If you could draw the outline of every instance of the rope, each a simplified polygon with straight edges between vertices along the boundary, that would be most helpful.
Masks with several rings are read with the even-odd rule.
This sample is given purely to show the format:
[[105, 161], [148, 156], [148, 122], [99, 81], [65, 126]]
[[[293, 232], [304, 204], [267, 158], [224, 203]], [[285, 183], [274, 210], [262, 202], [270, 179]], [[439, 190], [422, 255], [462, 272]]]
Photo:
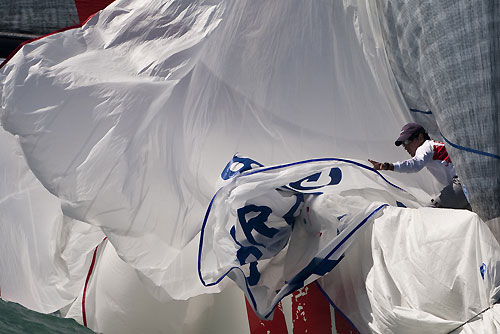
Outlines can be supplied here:
[[487, 308], [475, 315], [471, 318], [454, 329], [446, 333], [446, 334], [450, 334], [457, 330], [458, 329], [462, 327], [473, 320], [474, 319], [485, 312], [490, 309], [496, 304], [500, 301], [500, 299], [498, 300]]

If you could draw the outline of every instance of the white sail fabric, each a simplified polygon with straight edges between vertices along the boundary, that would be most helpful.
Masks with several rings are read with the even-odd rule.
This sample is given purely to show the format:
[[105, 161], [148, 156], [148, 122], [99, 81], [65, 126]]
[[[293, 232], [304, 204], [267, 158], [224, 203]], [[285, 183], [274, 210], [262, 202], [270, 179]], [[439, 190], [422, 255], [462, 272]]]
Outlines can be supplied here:
[[[448, 333], [458, 328], [465, 333], [497, 333], [499, 327], [498, 304], [489, 309], [500, 297], [500, 280], [498, 262], [500, 255], [500, 244], [477, 215], [464, 210], [423, 208], [417, 209], [387, 207], [362, 234], [346, 253], [345, 258], [333, 271], [319, 280], [322, 287], [332, 300], [354, 323], [361, 333]], [[461, 327], [468, 319], [472, 322]], [[484, 311], [482, 315], [474, 317]]]
[[[85, 29], [77, 29], [50, 36], [25, 46], [23, 52], [35, 47], [43, 63], [56, 61], [55, 67], [48, 66], [59, 74], [50, 75], [30, 62], [18, 67], [15, 58], [2, 69], [15, 81], [5, 80], [2, 88], [3, 126], [19, 134], [29, 164], [34, 172], [48, 189], [62, 200], [64, 213], [69, 216], [101, 227], [120, 255], [143, 273], [153, 289], [160, 285], [159, 298], [186, 298], [194, 294], [179, 289], [176, 283], [187, 281], [181, 276], [168, 286], [172, 276], [164, 273], [199, 230], [199, 220], [204, 209], [202, 205], [210, 195], [199, 183], [186, 155], [183, 132], [183, 117], [175, 91], [180, 91], [182, 77], [188, 75], [193, 65], [198, 45], [217, 25], [219, 18], [218, 7], [209, 5], [191, 6], [187, 3], [170, 2], [157, 11], [158, 4], [135, 2], [136, 10], [131, 12], [124, 1], [121, 6], [89, 21]], [[17, 90], [13, 82], [25, 77], [24, 87], [30, 91]], [[178, 40], [168, 48], [163, 48], [169, 34]], [[47, 44], [58, 43], [59, 48], [49, 47], [53, 59], [44, 51]], [[152, 55], [151, 42], [159, 41], [156, 46], [157, 54]], [[158, 69], [163, 68], [158, 74], [151, 62], [159, 59]], [[201, 288], [194, 266], [192, 276]], [[122, 22], [125, 18], [130, 22], [124, 31]], [[25, 59], [20, 52], [16, 55], [23, 63]], [[146, 39], [140, 43], [133, 42], [133, 38]], [[130, 43], [135, 44], [132, 52], [125, 51], [131, 47]], [[153, 22], [158, 26], [156, 30], [149, 25]], [[164, 30], [162, 25], [170, 25], [170, 29]], [[170, 107], [164, 104], [171, 98]], [[76, 68], [80, 77], [76, 80]], [[28, 100], [20, 96], [32, 96]], [[137, 20], [142, 24], [131, 24]], [[150, 54], [149, 58], [143, 52]]]
[[101, 241], [104, 236], [100, 229], [63, 216], [60, 206], [60, 200], [48, 192], [35, 177], [27, 166], [17, 138], [2, 129], [0, 133], [0, 173], [1, 177], [0, 198], [0, 295], [3, 299], [15, 301], [37, 311], [47, 313], [55, 312], [73, 301], [79, 293], [86, 275], [92, 248]]
[[465, 210], [421, 208], [418, 199], [372, 170], [355, 161], [332, 159], [298, 162], [279, 166], [249, 168], [260, 164], [248, 158], [234, 157], [221, 175], [227, 184], [218, 191], [209, 206], [203, 227], [199, 261], [200, 276], [207, 285], [215, 284], [227, 275], [237, 283], [258, 315], [264, 318], [270, 317], [277, 302], [287, 294], [319, 278], [324, 291], [336, 306], [350, 318], [361, 333], [445, 333], [455, 329], [484, 311], [489, 311], [484, 321], [478, 318], [473, 325], [464, 325], [470, 331], [481, 329], [485, 333], [494, 333], [500, 323], [497, 316], [489, 308], [500, 299], [500, 270], [498, 264], [500, 245], [488, 228], [477, 215]]
[[[118, 257], [111, 243], [107, 242], [98, 247], [99, 257], [94, 269], [94, 274], [87, 287], [85, 305], [87, 326], [97, 333], [116, 334], [157, 333], [188, 333], [192, 334], [215, 333], [249, 333], [247, 314], [243, 293], [233, 284], [225, 284], [225, 290], [218, 294], [204, 294], [191, 298], [187, 301], [181, 300], [171, 301], [167, 303], [161, 302], [149, 293], [133, 268]], [[82, 301], [83, 295], [83, 289], [78, 298], [63, 315], [83, 323]]]
[[[43, 185], [62, 200], [64, 213], [68, 216], [101, 227], [121, 258], [136, 268], [158, 298], [187, 298], [200, 292], [194, 283], [178, 289], [187, 276], [174, 276], [180, 265], [172, 265], [199, 232], [205, 209], [213, 193], [217, 176], [228, 157], [237, 151], [243, 151], [267, 165], [327, 156], [396, 160], [406, 156], [390, 144], [404, 120], [400, 115], [402, 104], [394, 90], [375, 36], [367, 27], [358, 25], [358, 16], [367, 14], [350, 4], [309, 1], [256, 2], [252, 1], [118, 1], [91, 19], [84, 27], [49, 36], [25, 46], [1, 71], [2, 126], [19, 137], [28, 163]], [[408, 186], [433, 192], [433, 180], [424, 174], [404, 178]], [[194, 269], [188, 276], [196, 281], [197, 275]]]
[[[319, 159], [248, 170], [254, 160], [234, 156], [221, 176], [228, 184], [220, 189], [211, 201], [203, 224], [200, 244], [199, 265], [200, 277], [207, 286], [214, 285], [227, 275], [232, 278], [245, 293], [248, 300], [258, 315], [263, 318], [269, 317], [277, 303], [287, 295], [331, 271], [343, 258], [345, 252], [356, 238], [359, 230], [370, 223], [385, 206], [417, 207], [421, 205], [414, 196], [391, 182], [372, 169], [355, 161], [340, 159]], [[229, 166], [239, 167], [233, 170]]]

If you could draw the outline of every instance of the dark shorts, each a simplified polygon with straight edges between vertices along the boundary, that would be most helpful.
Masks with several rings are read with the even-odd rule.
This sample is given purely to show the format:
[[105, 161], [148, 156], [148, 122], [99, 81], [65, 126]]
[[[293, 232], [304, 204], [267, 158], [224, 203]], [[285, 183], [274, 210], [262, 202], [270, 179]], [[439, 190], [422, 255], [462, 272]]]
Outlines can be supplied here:
[[464, 192], [462, 185], [458, 177], [455, 176], [452, 183], [445, 187], [437, 197], [430, 202], [432, 202], [431, 206], [441, 208], [466, 209], [471, 210], [471, 207]]

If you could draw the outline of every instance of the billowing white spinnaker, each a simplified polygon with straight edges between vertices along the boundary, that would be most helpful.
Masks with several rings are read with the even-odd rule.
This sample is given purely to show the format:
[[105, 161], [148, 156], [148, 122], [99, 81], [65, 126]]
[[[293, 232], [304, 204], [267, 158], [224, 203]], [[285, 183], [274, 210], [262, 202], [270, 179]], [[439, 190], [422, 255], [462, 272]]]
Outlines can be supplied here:
[[[61, 198], [64, 215], [101, 227], [121, 258], [134, 267], [157, 298], [164, 300], [189, 298], [207, 290], [197, 280], [196, 267], [189, 275], [194, 283], [180, 289], [187, 276], [172, 280], [170, 267], [200, 230], [205, 210], [216, 188], [215, 183], [228, 158], [239, 150], [267, 165], [327, 156], [363, 159], [373, 157], [388, 160], [404, 159], [404, 153], [391, 146], [394, 134], [386, 129], [397, 129], [404, 120], [399, 111], [402, 107], [396, 94], [380, 94], [393, 91], [391, 82], [375, 39], [363, 44], [370, 34], [356, 19], [362, 13], [354, 6], [325, 2], [263, 2], [183, 1], [117, 1], [91, 19], [84, 27], [49, 36], [29, 44], [2, 68], [2, 126], [19, 137], [29, 166], [45, 187]], [[410, 181], [413, 188], [426, 184], [426, 178], [418, 176]], [[382, 75], [375, 77], [366, 59], [366, 54]]]
[[215, 285], [227, 275], [232, 278], [245, 293], [248, 300], [258, 315], [263, 318], [270, 317], [275, 306], [282, 298], [331, 271], [343, 258], [345, 252], [356, 238], [358, 231], [367, 225], [389, 205], [404, 207], [417, 207], [421, 205], [414, 196], [391, 182], [372, 169], [356, 161], [341, 159], [317, 159], [281, 165], [251, 169], [251, 165], [257, 163], [252, 159], [235, 156], [221, 175], [221, 182], [227, 184], [219, 190], [211, 201], [203, 223], [200, 243], [199, 266], [200, 277], [207, 286]]
[[0, 173], [1, 177], [0, 198], [0, 296], [5, 299], [14, 301], [39, 312], [49, 313], [57, 311], [72, 302], [78, 296], [87, 272], [93, 249], [105, 236], [99, 228], [64, 216], [61, 211], [59, 199], [48, 192], [35, 177], [26, 164], [18, 139], [0, 128]]
[[[41, 295], [38, 302], [50, 305], [72, 304], [62, 311], [82, 322], [84, 309], [89, 327], [110, 333], [154, 320], [140, 310], [175, 308], [176, 319], [161, 319], [147, 327], [157, 331], [163, 320], [173, 326], [167, 332], [179, 332], [198, 323], [193, 310], [204, 310], [210, 302], [216, 309], [233, 310], [228, 316], [240, 320], [242, 308], [224, 306], [203, 295], [220, 291], [224, 281], [207, 288], [236, 266], [229, 274], [247, 295], [252, 307], [264, 318], [280, 298], [300, 286], [323, 276], [321, 286], [359, 329], [394, 332], [424, 313], [429, 320], [442, 315], [443, 322], [429, 322], [442, 329], [463, 322], [494, 299], [498, 247], [475, 214], [422, 208], [440, 188], [427, 171], [412, 175], [376, 172], [363, 163], [369, 158], [385, 161], [405, 160], [406, 153], [392, 145], [402, 125], [411, 118], [387, 63], [376, 11], [371, 1], [261, 0], [154, 0], [148, 1], [118, 0], [77, 29], [71, 29], [27, 44], [0, 71], [1, 122], [4, 129], [18, 136], [26, 162], [34, 175], [56, 198], [46, 193], [36, 201], [41, 207], [53, 200], [47, 219], [32, 209], [5, 208], [7, 215], [34, 214], [38, 219], [26, 219], [27, 229], [56, 226], [71, 230], [62, 243], [47, 230], [35, 236], [44, 250], [53, 241], [57, 253], [74, 251], [86, 255], [86, 271], [68, 280], [71, 287], [65, 299], [55, 294]], [[410, 222], [424, 226], [429, 247], [448, 242], [450, 250], [462, 246], [463, 239], [447, 238], [443, 230], [467, 234], [475, 226], [476, 243], [490, 245], [490, 251], [469, 247], [466, 256], [478, 258], [446, 272], [444, 278], [478, 282], [469, 289], [439, 288], [453, 296], [449, 307], [463, 309], [452, 318], [410, 298], [423, 286], [398, 285], [397, 266], [379, 264], [419, 250], [420, 244], [409, 243], [418, 229], [405, 228]], [[239, 171], [237, 161], [225, 169], [228, 158], [241, 151], [264, 166], [219, 183], [221, 172]], [[0, 242], [10, 244], [2, 255], [0, 277], [12, 278], [11, 259], [19, 259], [22, 243], [12, 244], [7, 234], [1, 234]], [[271, 229], [262, 222], [252, 232], [236, 222], [253, 220], [264, 206], [279, 214], [268, 214], [277, 225]], [[438, 248], [449, 263], [461, 263], [464, 254]], [[316, 196], [290, 185], [322, 186], [323, 195]], [[389, 291], [402, 302], [389, 303], [373, 291]], [[104, 288], [119, 278], [130, 293]], [[92, 271], [88, 267], [93, 251], [105, 235], [108, 240], [99, 246]], [[89, 237], [83, 225], [97, 237], [84, 246], [75, 239]], [[7, 176], [16, 185], [24, 174], [8, 171]], [[309, 207], [311, 230], [300, 224]], [[250, 210], [236, 220], [235, 212], [249, 204]], [[40, 274], [29, 269], [22, 274], [30, 279]], [[141, 308], [128, 307], [131, 299], [140, 300]], [[58, 264], [81, 263], [69, 256]], [[61, 216], [60, 205], [64, 214], [64, 224], [50, 220]], [[14, 292], [10, 298], [31, 305]], [[396, 235], [380, 233], [387, 225]], [[14, 146], [6, 141], [0, 144], [10, 151]], [[409, 241], [391, 248], [393, 240]], [[5, 189], [5, 196], [12, 196], [17, 190]], [[497, 321], [490, 311], [488, 325]], [[248, 255], [237, 251], [247, 246]]]

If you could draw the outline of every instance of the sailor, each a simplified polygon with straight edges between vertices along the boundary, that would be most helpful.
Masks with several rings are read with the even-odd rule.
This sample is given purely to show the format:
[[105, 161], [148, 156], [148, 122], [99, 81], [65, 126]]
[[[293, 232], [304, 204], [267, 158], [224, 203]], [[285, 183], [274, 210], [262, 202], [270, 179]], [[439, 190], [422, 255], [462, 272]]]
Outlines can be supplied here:
[[404, 149], [410, 154], [411, 158], [407, 160], [393, 163], [385, 162], [383, 163], [368, 159], [369, 162], [373, 164], [373, 168], [377, 170], [387, 170], [404, 173], [415, 173], [426, 167], [429, 171], [444, 187], [438, 197], [431, 200], [430, 206], [443, 208], [470, 209], [470, 205], [467, 198], [465, 190], [457, 176], [454, 167], [443, 143], [431, 140], [426, 130], [420, 124], [414, 123], [409, 123], [403, 126], [399, 136], [395, 142], [396, 146], [403, 145]]

